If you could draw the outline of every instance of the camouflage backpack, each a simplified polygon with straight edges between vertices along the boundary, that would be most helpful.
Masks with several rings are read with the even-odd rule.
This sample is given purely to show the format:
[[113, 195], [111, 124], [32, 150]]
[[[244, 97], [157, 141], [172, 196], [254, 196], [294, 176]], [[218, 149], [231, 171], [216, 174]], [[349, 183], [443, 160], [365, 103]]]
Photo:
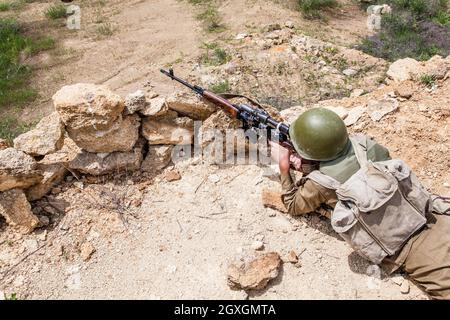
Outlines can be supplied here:
[[362, 256], [376, 264], [380, 264], [385, 257], [396, 254], [403, 246], [407, 240], [427, 223], [426, 215], [433, 211], [437, 213], [450, 213], [450, 205], [440, 197], [432, 196], [421, 184], [416, 176], [404, 161], [395, 159], [378, 162], [372, 162], [367, 159], [367, 137], [363, 135], [355, 135], [350, 138], [360, 169], [345, 182], [341, 183], [317, 170], [310, 173], [307, 177], [323, 186], [336, 191], [338, 201], [331, 217], [331, 223], [334, 230], [338, 233]]

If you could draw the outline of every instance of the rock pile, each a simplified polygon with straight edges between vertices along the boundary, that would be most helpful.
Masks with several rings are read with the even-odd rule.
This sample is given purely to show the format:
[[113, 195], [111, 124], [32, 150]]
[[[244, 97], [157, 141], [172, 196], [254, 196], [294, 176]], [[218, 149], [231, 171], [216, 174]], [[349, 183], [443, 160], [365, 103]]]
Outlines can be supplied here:
[[175, 144], [193, 144], [194, 120], [205, 120], [215, 112], [215, 107], [187, 93], [177, 93], [166, 98], [155, 94], [147, 96], [141, 90], [131, 94], [124, 99], [104, 86], [80, 83], [63, 87], [53, 96], [54, 112], [40, 121], [36, 128], [17, 137], [14, 141], [14, 148], [10, 147], [6, 141], [0, 141], [0, 215], [4, 216], [7, 223], [24, 233], [30, 232], [39, 225], [39, 219], [32, 213], [29, 201], [35, 201], [45, 196], [70, 172], [95, 176], [140, 170], [151, 173], [157, 173], [170, 164]]

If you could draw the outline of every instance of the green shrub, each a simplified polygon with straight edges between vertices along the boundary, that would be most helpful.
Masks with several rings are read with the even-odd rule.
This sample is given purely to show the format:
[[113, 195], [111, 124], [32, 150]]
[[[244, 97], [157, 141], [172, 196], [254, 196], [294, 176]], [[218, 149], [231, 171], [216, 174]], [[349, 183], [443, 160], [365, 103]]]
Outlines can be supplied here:
[[215, 93], [218, 94], [225, 93], [230, 91], [230, 85], [228, 81], [229, 80], [225, 80], [211, 85], [210, 90]]
[[21, 63], [21, 58], [27, 57], [52, 48], [54, 47], [54, 40], [47, 37], [40, 39], [33, 39], [26, 37], [22, 34], [19, 26], [14, 20], [8, 19], [0, 19], [0, 107], [15, 104], [13, 105], [19, 106], [36, 98], [36, 92], [32, 89], [28, 87], [28, 81], [31, 71], [29, 67]]
[[0, 5], [0, 12], [7, 11], [11, 9], [11, 4], [6, 2], [1, 2]]
[[207, 65], [218, 66], [227, 63], [230, 59], [230, 57], [226, 51], [218, 46], [218, 44], [214, 43], [205, 43], [203, 46], [204, 50], [205, 48], [205, 52], [201, 57], [201, 61], [202, 63]]
[[197, 15], [197, 18], [203, 22], [205, 29], [209, 32], [221, 32], [225, 30], [226, 29], [222, 22], [222, 20], [217, 10], [214, 6], [210, 5], [206, 7], [203, 12]]
[[425, 74], [420, 77], [420, 82], [424, 85], [430, 88], [435, 84], [435, 80], [436, 80], [434, 76], [426, 74]]
[[335, 0], [298, 0], [298, 2], [299, 8], [303, 15], [308, 18], [316, 18], [320, 17], [320, 11], [327, 8], [332, 8], [337, 6], [338, 2]]
[[392, 61], [405, 57], [409, 57], [421, 60], [426, 60], [436, 54], [446, 56], [450, 54], [450, 27], [448, 9], [448, 0], [385, 0], [379, 2], [388, 3], [393, 7], [393, 12], [382, 16], [381, 30], [378, 34], [366, 38], [359, 46], [361, 50], [372, 55]]
[[48, 19], [55, 20], [66, 17], [67, 15], [67, 10], [65, 5], [61, 4], [55, 4], [50, 7], [45, 11], [45, 15]]
[[114, 32], [114, 29], [111, 23], [107, 22], [105, 23], [103, 23], [97, 27], [97, 32], [101, 35], [107, 37], [112, 36]]
[[10, 143], [12, 144], [14, 138], [23, 133], [28, 131], [34, 127], [36, 123], [28, 124], [22, 123], [20, 122], [15, 118], [11, 116], [5, 116], [7, 117], [2, 117], [0, 120], [0, 137], [1, 139], [5, 139]]

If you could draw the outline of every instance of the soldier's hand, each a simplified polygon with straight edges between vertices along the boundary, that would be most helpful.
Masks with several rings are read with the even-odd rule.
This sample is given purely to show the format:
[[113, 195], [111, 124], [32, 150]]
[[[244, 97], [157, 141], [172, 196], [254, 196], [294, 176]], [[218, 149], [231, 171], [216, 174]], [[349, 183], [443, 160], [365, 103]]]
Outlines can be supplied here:
[[290, 162], [294, 170], [299, 171], [301, 171], [302, 163], [302, 159], [296, 154], [291, 154], [290, 157]]
[[271, 148], [271, 158], [279, 164], [280, 172], [281, 173], [288, 173], [290, 168], [290, 155], [291, 155], [289, 150], [283, 147], [278, 144], [271, 141], [269, 141]]

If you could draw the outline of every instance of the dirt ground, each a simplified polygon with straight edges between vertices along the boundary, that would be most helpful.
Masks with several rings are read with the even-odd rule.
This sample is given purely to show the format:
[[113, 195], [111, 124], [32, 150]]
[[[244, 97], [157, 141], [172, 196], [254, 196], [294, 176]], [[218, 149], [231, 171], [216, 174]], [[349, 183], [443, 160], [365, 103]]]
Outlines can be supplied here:
[[[50, 224], [25, 237], [12, 232], [3, 224], [0, 234], [0, 290], [8, 294], [16, 293], [19, 299], [307, 299], [427, 299], [426, 295], [411, 283], [409, 293], [402, 293], [398, 282], [356, 255], [334, 232], [326, 219], [315, 215], [294, 218], [263, 206], [260, 193], [264, 188], [279, 189], [275, 170], [252, 165], [218, 166], [204, 164], [195, 159], [175, 165], [183, 177], [179, 181], [167, 182], [162, 175], [156, 176], [121, 175], [105, 181], [84, 179], [77, 181], [71, 177], [51, 195], [33, 205], [50, 217]], [[206, 33], [196, 18], [197, 10], [184, 1], [164, 0], [114, 1], [102, 13], [114, 27], [114, 35], [104, 38], [95, 35], [92, 22], [98, 18], [91, 10], [85, 15], [86, 27], [77, 32], [63, 31], [65, 53], [50, 63], [50, 69], [40, 68], [35, 75], [42, 101], [24, 110], [23, 119], [34, 119], [52, 111], [51, 96], [61, 85], [79, 82], [105, 84], [122, 95], [141, 89], [166, 94], [176, 87], [158, 73], [161, 66], [173, 65], [186, 75], [195, 69], [203, 42], [220, 41], [227, 43], [241, 32], [256, 32], [268, 24], [293, 21], [304, 34], [340, 46], [350, 46], [365, 34], [365, 16], [356, 6], [330, 14], [327, 22], [305, 20], [288, 6], [278, 1], [226, 0], [218, 8], [228, 29], [222, 35]], [[353, 131], [365, 131], [392, 150], [394, 156], [404, 158], [414, 169], [427, 187], [437, 193], [450, 196], [449, 188], [443, 184], [450, 181], [449, 171], [450, 125], [445, 106], [449, 106], [449, 80], [431, 94], [421, 87], [412, 99], [401, 103], [399, 111], [375, 123], [365, 117]], [[264, 242], [264, 251], [278, 251], [284, 260], [292, 249], [299, 255], [300, 266], [285, 262], [279, 277], [264, 290], [255, 292], [233, 291], [226, 284], [226, 268], [231, 261], [253, 254], [252, 243], [256, 240]], [[39, 20], [46, 3], [36, 3], [23, 13], [30, 21]], [[358, 105], [358, 100], [354, 99], [337, 103], [349, 108]], [[82, 245], [94, 248], [88, 258], [83, 255]], [[388, 87], [373, 93], [381, 97], [392, 89]], [[382, 64], [371, 77], [385, 74]], [[418, 112], [418, 103], [428, 107]]]

